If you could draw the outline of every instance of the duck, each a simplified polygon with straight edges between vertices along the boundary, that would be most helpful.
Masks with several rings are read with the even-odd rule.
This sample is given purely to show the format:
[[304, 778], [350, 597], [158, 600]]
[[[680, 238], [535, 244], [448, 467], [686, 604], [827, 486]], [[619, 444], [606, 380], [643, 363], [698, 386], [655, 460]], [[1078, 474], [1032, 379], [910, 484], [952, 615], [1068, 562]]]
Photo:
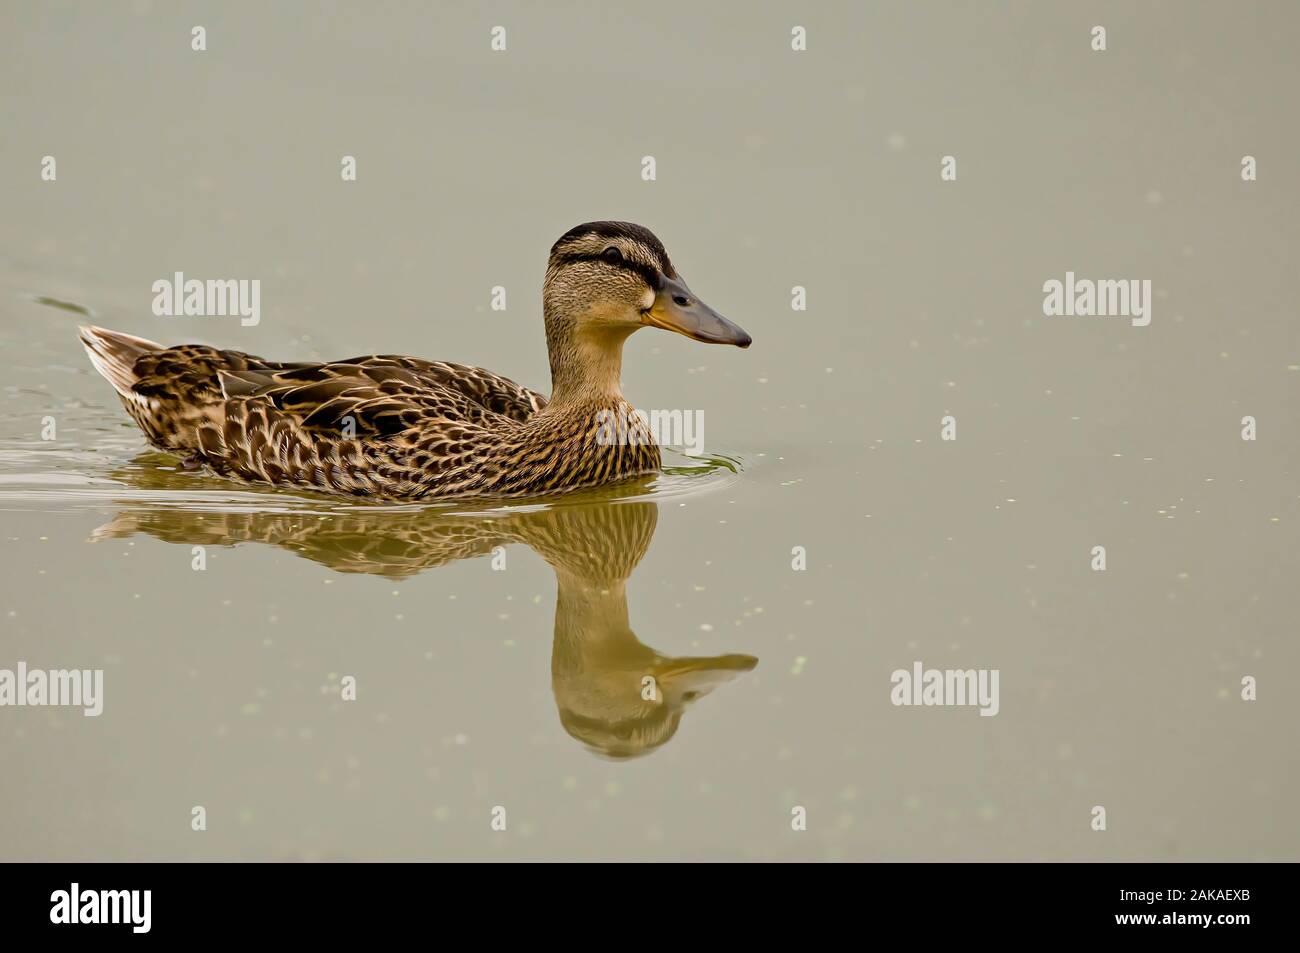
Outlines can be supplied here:
[[622, 351], [628, 336], [646, 326], [666, 330], [703, 343], [749, 347], [751, 335], [697, 298], [674, 267], [661, 241], [646, 227], [629, 222], [594, 221], [569, 229], [551, 247], [543, 285], [543, 313], [551, 379], [550, 397], [480, 367], [379, 354], [326, 362], [276, 362], [238, 351], [196, 344], [166, 346], [129, 334], [94, 326], [80, 327], [80, 339], [95, 370], [107, 380], [151, 446], [180, 459], [183, 470], [203, 470], [244, 483], [297, 488], [365, 499], [402, 502], [541, 496], [619, 483], [659, 472], [662, 455], [646, 422], [625, 399], [621, 386]]

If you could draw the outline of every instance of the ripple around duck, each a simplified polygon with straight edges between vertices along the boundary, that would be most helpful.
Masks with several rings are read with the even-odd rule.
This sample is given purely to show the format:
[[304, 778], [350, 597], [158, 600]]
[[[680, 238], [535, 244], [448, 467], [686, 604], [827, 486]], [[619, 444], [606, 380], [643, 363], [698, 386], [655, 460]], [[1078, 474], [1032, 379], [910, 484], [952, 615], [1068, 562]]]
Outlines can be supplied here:
[[616, 485], [547, 496], [512, 500], [455, 500], [421, 504], [358, 501], [304, 490], [247, 485], [206, 474], [179, 470], [175, 458], [152, 451], [132, 454], [139, 447], [136, 438], [99, 432], [93, 448], [68, 447], [34, 441], [12, 442], [0, 450], [0, 510], [30, 510], [49, 511], [118, 508], [167, 508], [179, 510], [240, 513], [248, 512], [334, 514], [442, 510], [459, 515], [487, 515], [595, 503], [661, 502], [695, 496], [735, 484], [744, 466], [739, 456], [719, 454], [691, 456], [664, 447], [664, 468], [660, 474]]

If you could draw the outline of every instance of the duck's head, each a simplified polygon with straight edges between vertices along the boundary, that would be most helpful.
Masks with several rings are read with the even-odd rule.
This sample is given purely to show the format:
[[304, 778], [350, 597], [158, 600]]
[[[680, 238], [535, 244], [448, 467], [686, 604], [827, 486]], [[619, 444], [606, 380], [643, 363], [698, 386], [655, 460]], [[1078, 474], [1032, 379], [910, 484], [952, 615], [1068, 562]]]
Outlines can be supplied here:
[[543, 291], [543, 299], [553, 376], [558, 389], [572, 364], [591, 364], [605, 352], [621, 353], [621, 345], [628, 335], [645, 326], [674, 331], [699, 342], [749, 347], [751, 335], [704, 303], [691, 291], [672, 264], [662, 242], [647, 228], [631, 223], [606, 221], [582, 224], [569, 230], [552, 246]]

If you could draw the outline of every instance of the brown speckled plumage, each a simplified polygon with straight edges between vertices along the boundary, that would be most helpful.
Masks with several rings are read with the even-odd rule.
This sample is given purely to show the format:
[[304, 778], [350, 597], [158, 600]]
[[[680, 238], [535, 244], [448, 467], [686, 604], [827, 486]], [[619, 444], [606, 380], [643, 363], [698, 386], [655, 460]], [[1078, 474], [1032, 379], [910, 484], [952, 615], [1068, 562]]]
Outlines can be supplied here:
[[[639, 226], [602, 221], [570, 230], [553, 247], [543, 295], [553, 386], [551, 399], [480, 368], [384, 354], [326, 363], [277, 363], [237, 351], [192, 344], [169, 347], [102, 328], [82, 328], [82, 341], [96, 369], [113, 384], [129, 413], [153, 445], [182, 457], [188, 465], [247, 482], [296, 487], [380, 499], [407, 500], [538, 495], [617, 482], [659, 470], [661, 456], [651, 434], [623, 398], [619, 382], [623, 340], [644, 323], [654, 323], [708, 341], [720, 340], [714, 327], [684, 330], [659, 318], [664, 288], [680, 293], [673, 299], [693, 313], [696, 308], [654, 236]], [[608, 440], [610, 420], [631, 424], [625, 439]], [[743, 336], [721, 342], [748, 345], [748, 335]]]

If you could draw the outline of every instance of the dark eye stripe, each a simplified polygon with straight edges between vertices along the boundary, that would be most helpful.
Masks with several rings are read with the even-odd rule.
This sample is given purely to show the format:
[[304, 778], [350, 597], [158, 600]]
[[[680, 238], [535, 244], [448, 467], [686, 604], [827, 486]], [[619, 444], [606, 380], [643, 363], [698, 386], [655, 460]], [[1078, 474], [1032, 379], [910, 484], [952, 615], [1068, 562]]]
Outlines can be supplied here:
[[557, 260], [561, 263], [566, 263], [586, 261], [596, 261], [639, 274], [651, 288], [657, 292], [662, 288], [662, 278], [659, 271], [652, 266], [647, 265], [624, 258], [619, 264], [613, 265], [604, 258], [603, 253], [576, 253], [560, 254]]

